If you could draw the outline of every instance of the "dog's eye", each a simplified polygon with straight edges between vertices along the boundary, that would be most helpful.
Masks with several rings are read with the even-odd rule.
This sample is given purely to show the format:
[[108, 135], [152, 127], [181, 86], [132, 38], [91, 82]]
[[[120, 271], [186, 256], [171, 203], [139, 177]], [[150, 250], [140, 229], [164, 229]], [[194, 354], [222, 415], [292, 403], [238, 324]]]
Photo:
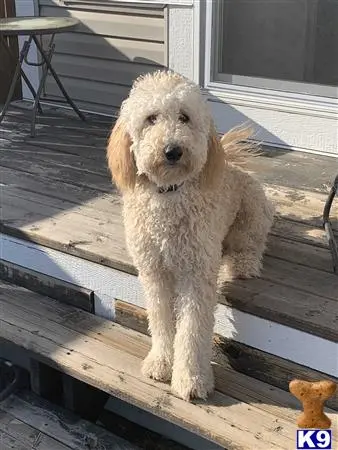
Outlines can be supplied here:
[[190, 121], [189, 116], [185, 115], [187, 114], [181, 113], [179, 117], [179, 121], [182, 123], [188, 123]]
[[155, 124], [157, 119], [157, 115], [153, 114], [153, 115], [148, 116], [146, 120], [147, 123], [151, 125], [154, 125]]

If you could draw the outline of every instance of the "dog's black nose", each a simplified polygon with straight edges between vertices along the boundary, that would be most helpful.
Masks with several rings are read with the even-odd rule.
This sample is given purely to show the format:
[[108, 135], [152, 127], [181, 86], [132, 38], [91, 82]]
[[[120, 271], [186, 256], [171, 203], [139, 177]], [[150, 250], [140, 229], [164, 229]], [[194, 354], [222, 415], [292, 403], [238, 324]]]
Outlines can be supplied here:
[[168, 161], [172, 163], [178, 162], [183, 153], [182, 148], [176, 145], [167, 145], [164, 150], [165, 155]]

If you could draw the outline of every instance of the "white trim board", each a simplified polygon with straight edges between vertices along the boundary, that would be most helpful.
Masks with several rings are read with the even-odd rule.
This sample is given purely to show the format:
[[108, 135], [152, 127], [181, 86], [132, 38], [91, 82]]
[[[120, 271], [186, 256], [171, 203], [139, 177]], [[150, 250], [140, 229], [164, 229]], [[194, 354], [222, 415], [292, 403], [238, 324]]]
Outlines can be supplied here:
[[322, 117], [302, 112], [288, 112], [271, 108], [237, 102], [226, 101], [224, 96], [218, 98], [211, 101], [209, 95], [209, 103], [215, 122], [218, 131], [224, 133], [234, 126], [245, 123], [251, 125], [255, 132], [255, 139], [266, 144], [283, 148], [292, 149], [336, 157], [338, 157], [338, 120], [331, 117]]
[[[132, 275], [45, 247], [0, 233], [1, 253], [1, 258], [8, 261], [67, 282], [70, 282], [94, 291], [95, 307], [96, 314], [110, 319], [114, 319], [114, 299], [119, 299], [144, 308], [142, 290], [137, 277]], [[338, 377], [338, 344], [274, 322], [254, 316], [224, 305], [218, 305], [216, 312], [216, 322], [215, 331], [225, 337], [308, 367]]]

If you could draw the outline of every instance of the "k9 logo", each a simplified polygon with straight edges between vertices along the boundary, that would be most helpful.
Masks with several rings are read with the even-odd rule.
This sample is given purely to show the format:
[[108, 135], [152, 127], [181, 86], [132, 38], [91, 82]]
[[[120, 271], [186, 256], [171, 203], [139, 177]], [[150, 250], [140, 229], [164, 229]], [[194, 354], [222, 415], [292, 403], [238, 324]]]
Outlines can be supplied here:
[[326, 430], [307, 430], [301, 429], [297, 431], [297, 450], [304, 449], [332, 449], [332, 432], [330, 429]]

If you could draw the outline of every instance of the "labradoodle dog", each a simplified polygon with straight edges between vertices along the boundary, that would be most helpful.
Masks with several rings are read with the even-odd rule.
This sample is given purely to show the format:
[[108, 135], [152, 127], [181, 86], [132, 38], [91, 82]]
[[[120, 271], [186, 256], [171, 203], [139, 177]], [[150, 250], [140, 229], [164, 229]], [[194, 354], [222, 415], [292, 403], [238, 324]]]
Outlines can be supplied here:
[[241, 129], [234, 129], [219, 139], [215, 131], [210, 112], [198, 86], [180, 75], [165, 71], [143, 76], [136, 80], [127, 99], [123, 102], [119, 117], [110, 136], [107, 152], [108, 163], [115, 183], [123, 195], [125, 232], [128, 249], [138, 270], [145, 295], [153, 347], [143, 363], [143, 374], [157, 380], [171, 381], [172, 391], [183, 399], [204, 398], [215, 388], [211, 364], [214, 311], [217, 300], [217, 281], [227, 281], [237, 277], [245, 278], [258, 276], [267, 237], [273, 218], [273, 210], [258, 182], [240, 167], [250, 148], [244, 142], [249, 134]]

